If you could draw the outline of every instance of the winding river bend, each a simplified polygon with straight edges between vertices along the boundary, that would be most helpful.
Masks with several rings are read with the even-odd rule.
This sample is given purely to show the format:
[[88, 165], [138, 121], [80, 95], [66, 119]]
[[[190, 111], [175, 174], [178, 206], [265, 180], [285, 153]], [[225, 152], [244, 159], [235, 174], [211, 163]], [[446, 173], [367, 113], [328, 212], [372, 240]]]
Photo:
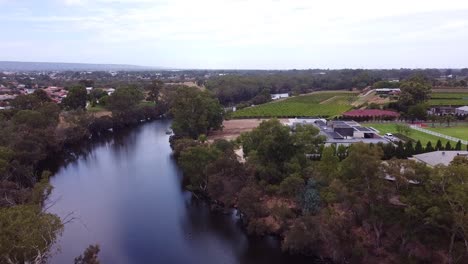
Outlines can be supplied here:
[[89, 245], [98, 243], [101, 247], [100, 258], [101, 263], [123, 264], [130, 263], [271, 263], [314, 263], [311, 259], [286, 255], [281, 253], [279, 242], [273, 238], [250, 238], [246, 236], [235, 215], [224, 215], [210, 212], [207, 205], [192, 198], [190, 193], [183, 190], [181, 186], [181, 174], [170, 155], [171, 151], [165, 130], [171, 125], [168, 121], [154, 121], [125, 132], [117, 133], [104, 142], [94, 143], [84, 155], [80, 155], [75, 161], [61, 165], [51, 181], [54, 189], [50, 199], [56, 204], [49, 210], [63, 217], [73, 212], [75, 220], [67, 224], [57, 246], [61, 249], [50, 261], [55, 264], [70, 263]]

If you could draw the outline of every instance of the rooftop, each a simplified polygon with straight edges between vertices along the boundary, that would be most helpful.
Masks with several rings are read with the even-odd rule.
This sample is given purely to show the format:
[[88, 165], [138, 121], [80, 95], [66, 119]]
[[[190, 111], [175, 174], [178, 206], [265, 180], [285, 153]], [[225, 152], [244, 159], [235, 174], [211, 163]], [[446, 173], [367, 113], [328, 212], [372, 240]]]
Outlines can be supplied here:
[[454, 158], [461, 155], [466, 156], [468, 157], [468, 151], [436, 151], [432, 152], [422, 154], [414, 155], [413, 154], [413, 159], [417, 160], [417, 161], [425, 163], [428, 165], [433, 167], [437, 165], [449, 165], [451, 161], [452, 162]]

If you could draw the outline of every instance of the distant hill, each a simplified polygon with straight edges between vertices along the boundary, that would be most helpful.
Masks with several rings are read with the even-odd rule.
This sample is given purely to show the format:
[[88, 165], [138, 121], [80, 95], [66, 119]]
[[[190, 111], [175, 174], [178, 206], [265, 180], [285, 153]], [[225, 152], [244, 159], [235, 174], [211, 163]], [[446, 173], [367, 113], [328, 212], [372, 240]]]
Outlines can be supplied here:
[[149, 67], [132, 65], [116, 64], [97, 64], [75, 63], [67, 63], [45, 62], [27, 62], [5, 61], [0, 61], [0, 71], [65, 71], [69, 70], [74, 71], [128, 71], [151, 70], [157, 70], [163, 68], [155, 67]]

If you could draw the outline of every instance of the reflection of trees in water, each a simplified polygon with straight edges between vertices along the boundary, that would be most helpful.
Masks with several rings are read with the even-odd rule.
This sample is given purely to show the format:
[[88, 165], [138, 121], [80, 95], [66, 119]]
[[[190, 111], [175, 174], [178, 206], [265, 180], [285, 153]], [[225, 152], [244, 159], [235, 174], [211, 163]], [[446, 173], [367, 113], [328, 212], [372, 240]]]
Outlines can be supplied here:
[[96, 152], [99, 148], [107, 146], [112, 147], [112, 152], [120, 161], [124, 153], [127, 155], [134, 153], [135, 151], [137, 136], [140, 130], [144, 128], [142, 125], [137, 127], [130, 127], [117, 130], [113, 132], [102, 132], [99, 134], [93, 134], [90, 140], [84, 140], [75, 145], [65, 147], [62, 151], [51, 157], [43, 161], [39, 165], [39, 171], [44, 170], [48, 170], [55, 174], [61, 167], [66, 168], [71, 163], [76, 161], [80, 158], [86, 163], [91, 160], [96, 160]]
[[248, 237], [245, 230], [235, 214], [235, 211], [230, 210], [228, 215], [223, 213], [210, 211], [210, 207], [206, 202], [193, 198], [186, 201], [186, 216], [181, 219], [181, 224], [188, 240], [193, 243], [196, 243], [212, 236], [226, 243], [223, 246], [233, 252], [236, 263], [259, 264], [266, 263], [270, 264], [283, 263], [305, 263], [309, 264], [314, 263], [325, 263], [319, 262], [316, 259], [303, 256], [292, 256], [282, 252], [280, 241], [276, 238], [271, 236], [261, 237]]
[[181, 228], [185, 235], [187, 241], [195, 244], [200, 241], [208, 239], [212, 240], [214, 239], [209, 237], [215, 237], [220, 241], [225, 242], [223, 246], [230, 249], [238, 259], [247, 250], [248, 244], [247, 236], [243, 232], [242, 227], [232, 211], [229, 211], [229, 214], [224, 214], [220, 212], [211, 212], [209, 206], [206, 202], [193, 198], [188, 198], [186, 202], [186, 216], [181, 218]]

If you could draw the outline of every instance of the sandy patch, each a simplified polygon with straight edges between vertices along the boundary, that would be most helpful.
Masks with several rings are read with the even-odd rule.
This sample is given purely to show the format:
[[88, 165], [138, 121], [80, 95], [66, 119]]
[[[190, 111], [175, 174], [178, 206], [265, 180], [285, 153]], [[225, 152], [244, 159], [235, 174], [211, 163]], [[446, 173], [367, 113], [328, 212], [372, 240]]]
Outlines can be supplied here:
[[[225, 120], [223, 123], [223, 131], [215, 131], [209, 136], [209, 140], [221, 139], [232, 140], [236, 139], [241, 133], [248, 132], [252, 130], [258, 126], [262, 122], [270, 119], [236, 119], [232, 120]], [[288, 121], [288, 119], [279, 119], [281, 123], [286, 124]]]

